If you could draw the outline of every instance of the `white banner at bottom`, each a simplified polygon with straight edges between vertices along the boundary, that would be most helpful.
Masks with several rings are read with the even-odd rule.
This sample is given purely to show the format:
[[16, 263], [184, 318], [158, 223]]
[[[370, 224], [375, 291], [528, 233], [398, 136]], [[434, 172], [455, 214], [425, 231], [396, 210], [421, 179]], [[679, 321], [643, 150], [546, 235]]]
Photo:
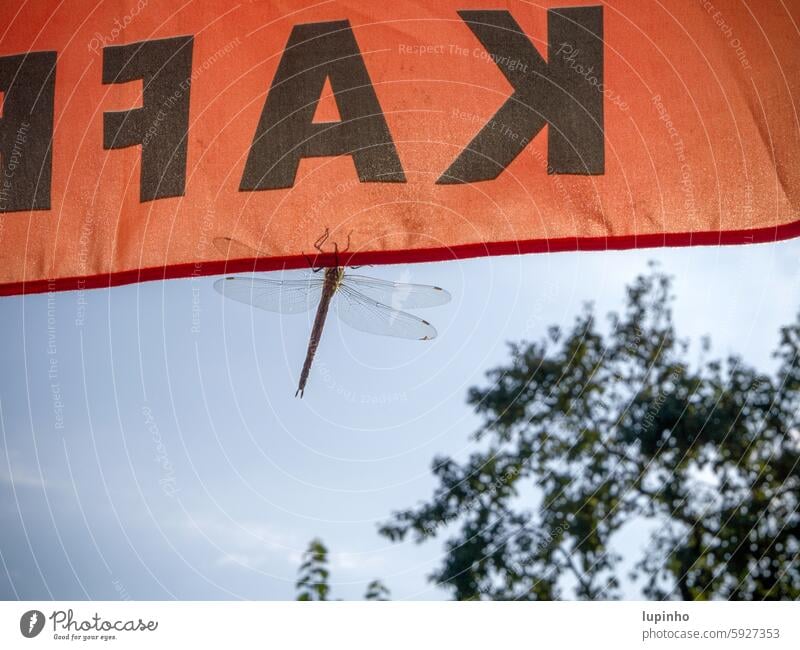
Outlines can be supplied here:
[[395, 649], [457, 647], [467, 649], [505, 648], [568, 647], [659, 648], [663, 647], [800, 649], [800, 602], [751, 603], [617, 602], [548, 602], [534, 603], [512, 602], [231, 602], [82, 601], [76, 602], [0, 602], [0, 648], [65, 648], [69, 647], [158, 648], [223, 647], [227, 650], [250, 648], [300, 648]]

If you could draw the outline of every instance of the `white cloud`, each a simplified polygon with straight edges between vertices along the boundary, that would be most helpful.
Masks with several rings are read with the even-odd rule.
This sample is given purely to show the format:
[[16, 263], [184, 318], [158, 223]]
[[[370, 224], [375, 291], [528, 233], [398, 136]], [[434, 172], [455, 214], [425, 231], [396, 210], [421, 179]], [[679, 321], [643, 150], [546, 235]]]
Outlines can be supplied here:
[[9, 472], [7, 466], [0, 469], [0, 483], [8, 484], [18, 488], [26, 488], [30, 487], [34, 488], [45, 489], [51, 486], [50, 482], [36, 472], [18, 467], [14, 468]]
[[337, 552], [329, 554], [330, 564], [333, 569], [349, 570], [370, 569], [382, 567], [384, 562], [382, 557], [373, 553]]
[[[308, 540], [300, 540], [296, 535], [279, 530], [272, 526], [257, 522], [239, 522], [210, 517], [199, 519], [186, 519], [182, 525], [193, 534], [203, 537], [213, 544], [221, 552], [214, 562], [217, 567], [240, 567], [252, 569], [262, 569], [279, 562], [295, 568], [301, 564]], [[332, 552], [329, 545], [329, 564], [333, 571], [353, 571], [378, 568], [384, 565], [383, 557], [375, 553], [350, 552], [346, 551]]]
[[256, 522], [240, 522], [230, 519], [224, 520], [218, 517], [205, 517], [196, 519], [186, 519], [181, 525], [192, 534], [204, 538], [221, 552], [214, 562], [219, 567], [236, 566], [254, 569], [263, 568], [277, 560], [290, 564], [299, 564], [302, 551], [300, 542], [291, 535], [264, 524]]

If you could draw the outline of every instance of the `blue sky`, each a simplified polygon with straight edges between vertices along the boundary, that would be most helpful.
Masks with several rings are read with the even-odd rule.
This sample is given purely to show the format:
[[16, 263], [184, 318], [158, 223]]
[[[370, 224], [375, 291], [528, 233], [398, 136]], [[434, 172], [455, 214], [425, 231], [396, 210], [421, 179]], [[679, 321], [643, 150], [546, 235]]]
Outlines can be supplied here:
[[[569, 324], [586, 300], [594, 300], [600, 313], [622, 306], [624, 286], [654, 258], [676, 278], [676, 322], [681, 333], [694, 338], [710, 333], [717, 355], [739, 350], [749, 362], [769, 368], [779, 326], [793, 319], [799, 308], [800, 242], [755, 246], [537, 255], [365, 269], [359, 272], [388, 279], [441, 285], [453, 293], [452, 303], [423, 313], [440, 331], [434, 342], [394, 340], [363, 334], [330, 319], [303, 401], [293, 397], [313, 315], [279, 316], [222, 299], [212, 288], [213, 278], [146, 283], [99, 291], [1, 298], [0, 395], [0, 597], [7, 599], [169, 599], [291, 599], [300, 555], [310, 539], [319, 535], [331, 549], [333, 596], [359, 599], [369, 579], [381, 576], [397, 599], [444, 599], [448, 594], [424, 579], [441, 557], [442, 539], [423, 545], [388, 543], [375, 530], [396, 509], [412, 505], [432, 492], [430, 464], [434, 454], [467, 456], [478, 421], [465, 404], [466, 391], [506, 357], [506, 340], [539, 339], [551, 323]], [[621, 553], [634, 553], [647, 542], [646, 527], [635, 523], [618, 540]]]

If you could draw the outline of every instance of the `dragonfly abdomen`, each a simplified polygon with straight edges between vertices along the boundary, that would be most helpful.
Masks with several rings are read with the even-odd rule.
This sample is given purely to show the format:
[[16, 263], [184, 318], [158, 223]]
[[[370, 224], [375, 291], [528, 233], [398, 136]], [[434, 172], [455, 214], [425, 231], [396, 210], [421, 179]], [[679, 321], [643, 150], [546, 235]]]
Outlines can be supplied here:
[[337, 288], [340, 276], [339, 268], [330, 268], [325, 270], [325, 280], [310, 337], [305, 360], [300, 376], [299, 384], [295, 396], [303, 397], [304, 390], [322, 334], [332, 298]]

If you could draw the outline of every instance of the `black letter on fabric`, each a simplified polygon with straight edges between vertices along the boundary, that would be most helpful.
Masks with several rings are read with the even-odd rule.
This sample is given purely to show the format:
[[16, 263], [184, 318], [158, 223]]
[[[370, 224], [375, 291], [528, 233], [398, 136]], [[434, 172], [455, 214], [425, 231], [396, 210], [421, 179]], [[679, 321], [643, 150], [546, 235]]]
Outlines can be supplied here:
[[[603, 57], [603, 9], [599, 6], [548, 9], [548, 62], [544, 60], [508, 11], [460, 11], [459, 15], [468, 25], [513, 87], [514, 92], [438, 180], [438, 184], [466, 183], [494, 179], [505, 169], [544, 126], [548, 125], [548, 173], [576, 175], [604, 174]], [[518, 136], [512, 139], [508, 134], [509, 130]]]
[[184, 36], [159, 40], [146, 41], [120, 46], [105, 47], [103, 53], [103, 84], [123, 83], [140, 79], [143, 83], [143, 104], [141, 108], [104, 114], [104, 149], [119, 149], [141, 144], [140, 202], [145, 202], [168, 197], [183, 196], [185, 189], [187, 141], [189, 114], [193, 36]]
[[0, 116], [0, 206], [0, 213], [17, 211], [50, 210], [51, 194], [52, 154], [56, 52], [45, 51], [0, 57], [0, 92], [2, 96], [2, 112]]
[[[345, 20], [297, 25], [293, 28], [266, 99], [240, 183], [240, 191], [265, 190], [290, 188], [294, 183], [300, 160], [305, 157], [348, 155], [352, 157], [360, 182], [405, 182], [405, 176], [393, 141], [349, 22]], [[340, 122], [314, 123], [313, 120], [326, 77], [330, 82], [341, 118]]]

